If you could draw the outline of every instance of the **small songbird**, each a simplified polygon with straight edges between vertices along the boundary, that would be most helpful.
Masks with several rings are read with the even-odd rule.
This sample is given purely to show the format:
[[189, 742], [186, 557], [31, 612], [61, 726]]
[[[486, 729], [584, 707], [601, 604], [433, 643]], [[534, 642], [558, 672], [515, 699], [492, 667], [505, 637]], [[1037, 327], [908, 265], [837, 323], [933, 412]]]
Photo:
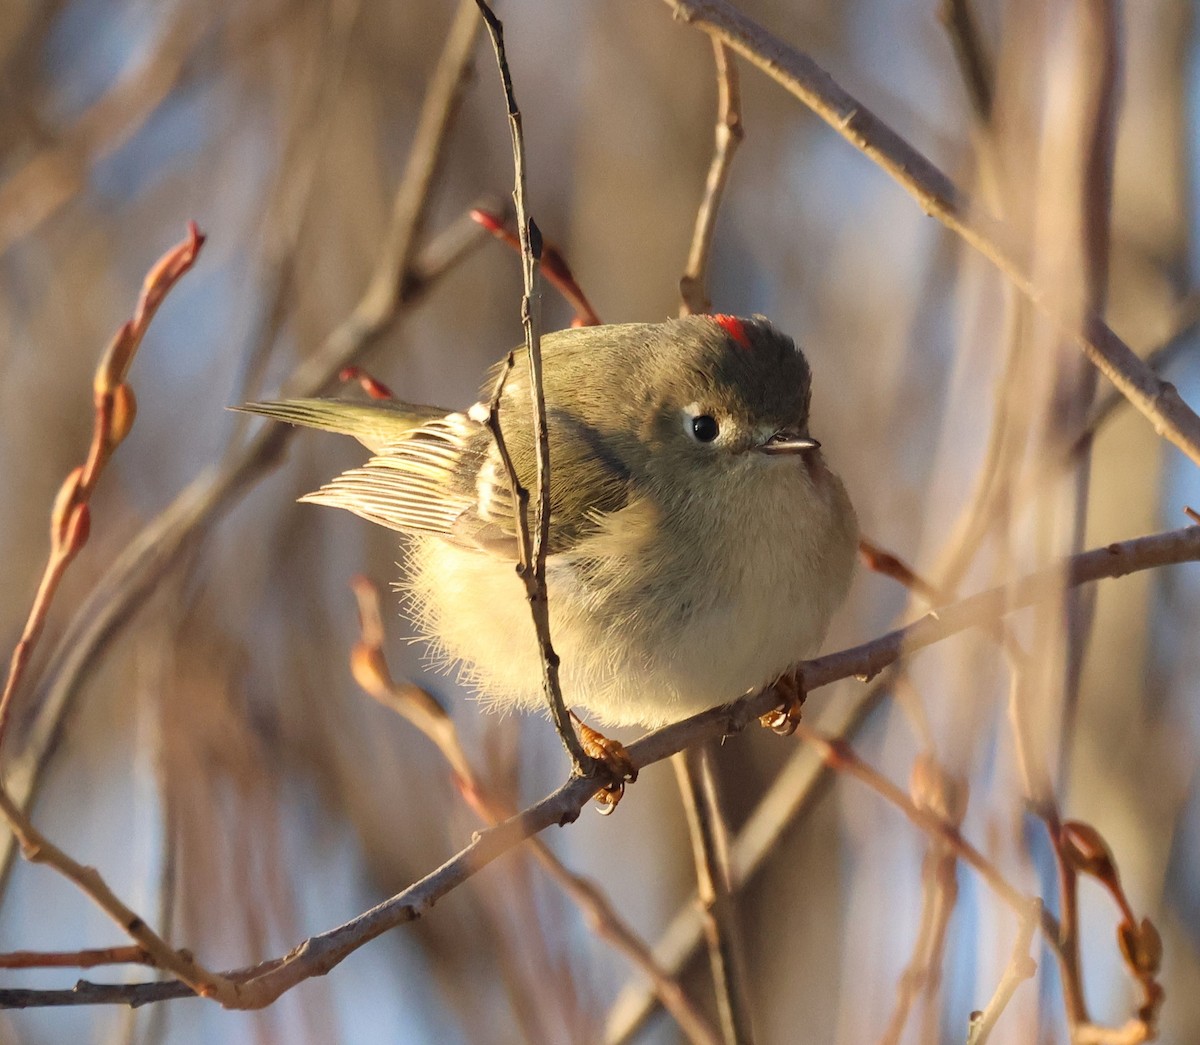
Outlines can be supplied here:
[[[792, 664], [815, 652], [848, 588], [857, 542], [856, 518], [846, 492], [808, 431], [811, 373], [802, 351], [764, 319], [697, 315], [656, 324], [605, 325], [564, 330], [542, 338], [552, 501], [546, 574], [552, 639], [560, 658], [565, 701], [610, 725], [659, 726], [731, 700], [774, 681]], [[301, 500], [339, 507], [410, 536], [405, 578], [415, 620], [440, 664], [456, 664], [485, 702], [499, 709], [546, 710], [538, 649], [522, 582], [516, 574], [517, 532], [509, 480], [486, 422], [494, 376], [475, 406], [463, 413], [390, 401], [299, 400], [254, 404], [244, 408], [276, 419], [356, 436], [376, 456]], [[537, 468], [525, 351], [519, 350], [499, 403], [499, 424], [521, 482], [532, 492]]]

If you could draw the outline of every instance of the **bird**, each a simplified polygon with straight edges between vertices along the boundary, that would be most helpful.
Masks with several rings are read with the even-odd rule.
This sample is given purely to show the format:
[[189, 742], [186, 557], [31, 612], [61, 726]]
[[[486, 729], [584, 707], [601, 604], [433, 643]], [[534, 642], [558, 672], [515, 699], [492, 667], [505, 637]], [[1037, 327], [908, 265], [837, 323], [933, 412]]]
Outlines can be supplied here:
[[[803, 352], [765, 318], [704, 314], [658, 322], [577, 327], [546, 334], [541, 340], [549, 453], [550, 515], [546, 573], [550, 626], [565, 701], [607, 727], [660, 727], [763, 688], [817, 649], [848, 589], [856, 557], [857, 521], [850, 499], [809, 430], [812, 373]], [[493, 367], [476, 404], [462, 412], [389, 400], [298, 399], [246, 404], [242, 409], [278, 420], [354, 436], [374, 455], [300, 500], [340, 508], [407, 536], [409, 549], [398, 586], [435, 663], [455, 669], [488, 708], [549, 713], [542, 686], [542, 663], [523, 585], [516, 571], [518, 536], [510, 477], [487, 422], [499, 372], [508, 373], [494, 406], [519, 483], [531, 491], [537, 482], [534, 418], [525, 348]]]

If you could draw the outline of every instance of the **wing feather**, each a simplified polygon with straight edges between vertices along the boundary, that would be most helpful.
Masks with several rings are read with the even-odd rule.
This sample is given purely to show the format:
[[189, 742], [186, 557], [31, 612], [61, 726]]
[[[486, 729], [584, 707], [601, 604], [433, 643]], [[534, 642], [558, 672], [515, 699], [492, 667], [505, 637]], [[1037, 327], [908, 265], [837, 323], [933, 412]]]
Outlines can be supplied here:
[[[501, 556], [515, 559], [517, 551], [512, 492], [490, 431], [473, 416], [482, 416], [477, 408], [468, 413], [453, 413], [424, 422], [383, 446], [363, 466], [345, 472], [301, 500], [345, 509], [386, 528], [433, 534]], [[551, 554], [567, 550], [598, 526], [604, 514], [624, 507], [628, 499], [628, 470], [609, 453], [596, 452], [603, 441], [578, 421], [551, 417]], [[533, 487], [532, 439], [525, 425], [505, 423], [506, 439], [523, 482]]]

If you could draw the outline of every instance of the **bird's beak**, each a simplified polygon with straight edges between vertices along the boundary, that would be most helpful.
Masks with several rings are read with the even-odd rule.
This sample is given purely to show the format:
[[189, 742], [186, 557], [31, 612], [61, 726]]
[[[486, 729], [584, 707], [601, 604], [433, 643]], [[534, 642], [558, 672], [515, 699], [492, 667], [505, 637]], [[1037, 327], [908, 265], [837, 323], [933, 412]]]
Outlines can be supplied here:
[[821, 448], [821, 444], [801, 431], [794, 429], [780, 429], [757, 448], [762, 452], [773, 455], [798, 454]]

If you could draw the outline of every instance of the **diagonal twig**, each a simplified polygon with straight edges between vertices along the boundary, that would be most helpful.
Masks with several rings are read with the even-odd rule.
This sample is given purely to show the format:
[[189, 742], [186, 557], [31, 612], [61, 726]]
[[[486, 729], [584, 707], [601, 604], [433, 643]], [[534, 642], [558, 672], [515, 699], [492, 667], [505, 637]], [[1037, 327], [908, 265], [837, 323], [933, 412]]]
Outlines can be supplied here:
[[[541, 255], [538, 261], [539, 272], [575, 311], [572, 327], [601, 325], [601, 320], [576, 279], [564, 254], [556, 245], [543, 239]], [[520, 254], [522, 249], [519, 235], [510, 230], [503, 217], [483, 207], [477, 207], [470, 210], [471, 217], [497, 239]]]

